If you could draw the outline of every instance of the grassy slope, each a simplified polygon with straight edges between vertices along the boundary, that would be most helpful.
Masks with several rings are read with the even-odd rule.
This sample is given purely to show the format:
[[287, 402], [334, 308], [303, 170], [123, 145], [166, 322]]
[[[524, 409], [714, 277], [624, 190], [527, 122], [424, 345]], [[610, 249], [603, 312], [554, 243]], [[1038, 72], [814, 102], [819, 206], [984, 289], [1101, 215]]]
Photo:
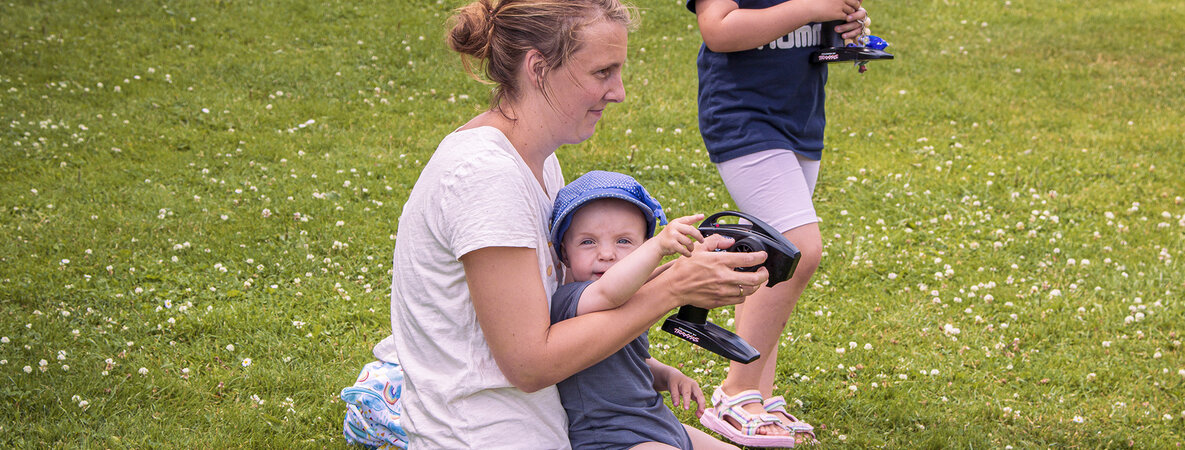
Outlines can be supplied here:
[[[468, 79], [440, 41], [448, 11], [459, 3], [178, 2], [173, 3], [87, 1], [7, 4], [0, 22], [0, 253], [0, 402], [0, 444], [122, 446], [341, 445], [338, 393], [369, 358], [369, 347], [387, 332], [388, 260], [402, 200], [440, 137], [485, 105], [486, 87]], [[1170, 446], [1182, 442], [1181, 263], [1183, 248], [1182, 134], [1181, 41], [1163, 31], [1182, 28], [1180, 7], [1170, 2], [942, 1], [868, 4], [876, 33], [890, 41], [897, 60], [875, 64], [862, 76], [846, 65], [831, 66], [828, 146], [817, 194], [828, 255], [790, 324], [780, 357], [779, 389], [802, 404], [796, 414], [821, 427], [824, 442], [918, 447], [983, 446]], [[692, 16], [674, 0], [643, 3], [643, 28], [631, 37], [626, 103], [611, 108], [592, 140], [559, 152], [569, 178], [595, 168], [632, 172], [676, 214], [722, 210], [731, 202], [702, 149], [696, 126], [694, 57], [699, 43]], [[724, 376], [722, 360], [655, 332], [656, 355], [712, 387]]]

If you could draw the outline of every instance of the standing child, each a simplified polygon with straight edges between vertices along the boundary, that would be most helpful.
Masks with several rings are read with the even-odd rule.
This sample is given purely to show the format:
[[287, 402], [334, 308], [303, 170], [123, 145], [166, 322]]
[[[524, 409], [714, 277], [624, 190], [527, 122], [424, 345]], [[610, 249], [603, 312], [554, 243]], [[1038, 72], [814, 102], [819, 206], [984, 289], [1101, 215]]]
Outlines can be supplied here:
[[[677, 253], [690, 257], [694, 243], [704, 238], [694, 225], [703, 215], [681, 217], [674, 220], [652, 239], [656, 221], [667, 223], [661, 207], [634, 178], [619, 173], [592, 171], [562, 188], [557, 194], [552, 220], [552, 240], [561, 259], [569, 269], [569, 283], [560, 287], [552, 297], [551, 320], [556, 323], [579, 315], [616, 308], [625, 303], [654, 274], [663, 257]], [[660, 391], [670, 390], [673, 405], [688, 408], [693, 400], [697, 405], [697, 416], [703, 413], [704, 396], [697, 382], [650, 356], [648, 336], [645, 332], [616, 353], [557, 384], [569, 422], [569, 438], [573, 448], [647, 448], [718, 449], [735, 448], [710, 436], [699, 429], [681, 424], [664, 402]]]
[[779, 340], [794, 306], [818, 266], [822, 250], [818, 221], [811, 198], [819, 169], [825, 124], [824, 88], [827, 78], [826, 66], [809, 63], [809, 55], [820, 47], [821, 22], [845, 20], [836, 30], [845, 38], [859, 37], [867, 16], [859, 0], [687, 0], [687, 7], [695, 13], [704, 42], [697, 60], [699, 76], [699, 125], [706, 147], [738, 208], [779, 229], [803, 254], [791, 281], [759, 290], [736, 308], [736, 332], [759, 351], [762, 357], [749, 364], [731, 363], [728, 375], [712, 395], [712, 406], [700, 419], [705, 426], [739, 444], [758, 447], [786, 447], [814, 439], [813, 428], [787, 412], [785, 399], [773, 394]]

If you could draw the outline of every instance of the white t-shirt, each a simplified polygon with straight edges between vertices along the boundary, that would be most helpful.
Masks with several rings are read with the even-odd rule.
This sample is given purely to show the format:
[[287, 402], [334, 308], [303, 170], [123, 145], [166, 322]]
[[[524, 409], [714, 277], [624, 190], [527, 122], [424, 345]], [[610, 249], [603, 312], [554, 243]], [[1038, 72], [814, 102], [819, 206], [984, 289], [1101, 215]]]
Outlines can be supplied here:
[[554, 386], [529, 394], [514, 387], [497, 367], [476, 317], [460, 257], [472, 251], [489, 247], [525, 247], [537, 249], [538, 263], [548, 299], [555, 292], [561, 272], [548, 237], [549, 221], [555, 194], [564, 184], [559, 162], [553, 153], [546, 161], [544, 169], [545, 190], [507, 139], [496, 127], [481, 127], [452, 133], [443, 140], [423, 170], [403, 208], [399, 222], [394, 255], [391, 305], [393, 339], [375, 349], [380, 359], [401, 364], [405, 372], [403, 423], [415, 448], [569, 448], [566, 416]]

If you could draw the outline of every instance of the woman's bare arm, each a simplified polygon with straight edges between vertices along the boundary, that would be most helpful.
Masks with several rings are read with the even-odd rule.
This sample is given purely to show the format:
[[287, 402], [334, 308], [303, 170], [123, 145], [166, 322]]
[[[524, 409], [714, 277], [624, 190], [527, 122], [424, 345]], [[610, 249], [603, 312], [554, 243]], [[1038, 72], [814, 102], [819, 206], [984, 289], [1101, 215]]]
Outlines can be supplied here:
[[[533, 392], [556, 383], [604, 359], [638, 336], [674, 308], [686, 304], [710, 308], [738, 303], [768, 279], [768, 272], [735, 272], [733, 268], [760, 264], [765, 258], [764, 252], [750, 253], [713, 252], [700, 248], [689, 258], [681, 258], [667, 270], [640, 288], [635, 296], [618, 308], [586, 314], [551, 325], [547, 298], [537, 266], [535, 250], [528, 248], [492, 247], [473, 251], [461, 257], [478, 320], [495, 360], [505, 376], [517, 387], [527, 392]], [[722, 240], [711, 238], [705, 241], [714, 249]]]

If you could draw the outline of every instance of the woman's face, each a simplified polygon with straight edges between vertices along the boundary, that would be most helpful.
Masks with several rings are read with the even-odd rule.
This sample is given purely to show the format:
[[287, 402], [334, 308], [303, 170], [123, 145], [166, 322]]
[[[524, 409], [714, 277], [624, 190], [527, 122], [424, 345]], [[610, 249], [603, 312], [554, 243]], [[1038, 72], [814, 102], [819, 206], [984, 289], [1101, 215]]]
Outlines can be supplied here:
[[608, 104], [623, 102], [625, 93], [622, 78], [622, 70], [627, 54], [627, 31], [624, 25], [604, 20], [586, 26], [580, 36], [585, 41], [580, 49], [573, 53], [566, 64], [549, 74], [546, 81], [552, 106], [555, 111], [556, 126], [553, 131], [561, 144], [574, 144], [586, 140], [593, 134], [597, 122]]

